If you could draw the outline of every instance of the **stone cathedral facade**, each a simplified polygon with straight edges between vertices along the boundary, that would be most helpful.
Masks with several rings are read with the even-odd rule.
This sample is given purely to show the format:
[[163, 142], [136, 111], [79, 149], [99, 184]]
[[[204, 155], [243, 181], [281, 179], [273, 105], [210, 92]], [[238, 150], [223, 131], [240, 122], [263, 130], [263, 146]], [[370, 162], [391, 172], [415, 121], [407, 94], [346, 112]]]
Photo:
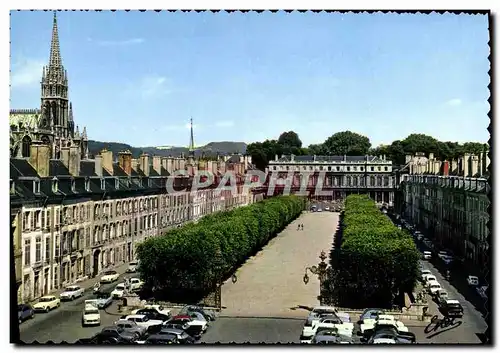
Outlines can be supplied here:
[[63, 65], [59, 42], [56, 13], [54, 12], [53, 25], [49, 61], [48, 65], [44, 67], [41, 73], [41, 100], [40, 107], [35, 109], [12, 109], [9, 114], [10, 132], [10, 157], [29, 158], [32, 144], [42, 144], [50, 146], [51, 159], [60, 159], [62, 147], [78, 146], [82, 160], [88, 157], [88, 143], [86, 127], [81, 132], [74, 122], [72, 105], [69, 99], [68, 75]]

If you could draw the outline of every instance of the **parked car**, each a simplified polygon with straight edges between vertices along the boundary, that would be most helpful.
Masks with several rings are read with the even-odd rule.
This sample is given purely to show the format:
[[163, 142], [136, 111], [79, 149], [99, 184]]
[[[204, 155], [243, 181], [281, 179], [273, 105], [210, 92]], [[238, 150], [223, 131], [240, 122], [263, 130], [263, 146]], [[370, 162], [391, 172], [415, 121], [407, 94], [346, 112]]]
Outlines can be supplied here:
[[428, 284], [428, 290], [431, 295], [434, 296], [436, 293], [437, 292], [442, 289], [440, 283], [437, 281], [429, 281]]
[[191, 336], [195, 338], [200, 338], [204, 331], [201, 325], [193, 325], [192, 322], [193, 320], [188, 316], [176, 316], [164, 324], [163, 327], [170, 328], [179, 328], [185, 331]]
[[101, 276], [100, 281], [100, 283], [112, 283], [118, 280], [119, 276], [120, 276], [116, 271], [112, 270], [104, 272], [103, 276]]
[[195, 339], [197, 340], [197, 339], [201, 338], [201, 334], [202, 334], [201, 330], [195, 327], [191, 327], [186, 323], [177, 323], [170, 321], [166, 322], [162, 327], [156, 327], [149, 330], [150, 333], [154, 333], [159, 332], [166, 329], [175, 329], [180, 330], [185, 332]]
[[444, 299], [442, 299], [439, 304], [439, 308], [445, 317], [456, 317], [460, 318], [463, 317], [463, 308], [458, 300]]
[[390, 324], [388, 325], [381, 325], [377, 326], [374, 330], [367, 330], [361, 341], [367, 342], [367, 344], [411, 344], [416, 342], [416, 338], [414, 334], [410, 332], [406, 331], [401, 331], [394, 327], [394, 326]]
[[338, 333], [344, 336], [351, 337], [353, 332], [354, 327], [354, 323], [344, 323], [337, 315], [333, 314], [320, 318], [319, 320], [313, 319], [311, 326], [304, 326], [301, 337], [301, 343], [310, 343], [315, 334], [319, 331], [320, 328], [327, 329], [337, 329]]
[[326, 206], [325, 209], [325, 211], [330, 211], [330, 207], [328, 206]]
[[19, 304], [18, 307], [18, 316], [19, 324], [20, 324], [25, 321], [34, 317], [35, 313], [35, 312], [32, 306], [28, 304]]
[[432, 253], [429, 251], [423, 251], [423, 259], [428, 260], [432, 259]]
[[187, 305], [181, 309], [180, 314], [184, 314], [195, 311], [200, 313], [204, 316], [207, 321], [214, 321], [216, 317], [214, 312], [205, 308], [198, 306]]
[[467, 282], [469, 286], [478, 286], [479, 284], [479, 280], [477, 276], [473, 276], [469, 275], [467, 278]]
[[339, 334], [337, 330], [322, 330], [318, 332], [313, 338], [311, 344], [323, 345], [334, 344], [352, 344], [353, 342], [352, 338], [343, 336]]
[[133, 333], [137, 335], [138, 338], [142, 337], [147, 332], [148, 328], [148, 327], [139, 325], [135, 322], [130, 320], [120, 319], [114, 323], [116, 327], [118, 327], [125, 330]]
[[378, 315], [385, 314], [385, 312], [383, 309], [377, 308], [368, 308], [364, 310], [364, 311], [361, 315], [358, 321], [358, 325], [360, 325], [362, 324], [364, 320], [369, 319], [376, 320], [378, 316]]
[[92, 305], [86, 305], [82, 314], [82, 327], [89, 326], [99, 326], [101, 322], [101, 319], [99, 310], [96, 306]]
[[145, 315], [129, 315], [125, 317], [125, 320], [134, 321], [137, 325], [142, 326], [148, 328], [152, 326], [160, 325], [160, 326], [165, 322], [158, 320], [151, 320]]
[[128, 267], [126, 271], [128, 273], [133, 273], [137, 272], [138, 266], [139, 265], [138, 261], [134, 261], [130, 262]]
[[363, 335], [367, 331], [377, 330], [377, 328], [382, 326], [385, 327], [391, 326], [399, 332], [409, 332], [408, 328], [399, 320], [396, 319], [393, 315], [379, 314], [375, 320], [371, 319], [367, 319], [363, 320], [363, 322], [360, 326], [360, 330]]
[[115, 326], [111, 326], [109, 327], [105, 327], [101, 332], [94, 336], [94, 340], [98, 343], [110, 344], [123, 343], [132, 343], [138, 338], [136, 334]]
[[208, 324], [206, 320], [200, 320], [200, 317], [193, 318], [193, 317], [186, 315], [178, 315], [174, 317], [173, 316], [172, 321], [179, 320], [187, 320], [184, 322], [187, 322], [189, 326], [198, 328], [203, 332], [204, 332], [208, 329]]
[[426, 280], [426, 276], [432, 275], [432, 272], [429, 270], [422, 270], [421, 273], [421, 278], [424, 282]]
[[160, 314], [166, 315], [170, 317], [171, 315], [171, 311], [163, 306], [158, 304], [147, 304], [141, 309], [137, 309], [133, 311], [132, 310], [132, 314], [136, 314], [138, 310], [149, 309], [154, 310]]
[[144, 340], [139, 341], [135, 342], [138, 344], [153, 345], [178, 344], [177, 336], [176, 335], [166, 334], [156, 334], [149, 336]]
[[130, 290], [133, 291], [139, 290], [143, 287], [144, 283], [143, 281], [138, 278], [130, 278], [128, 282], [130, 287]]
[[446, 290], [442, 289], [438, 290], [439, 291], [434, 292], [434, 297], [435, 301], [439, 303], [441, 299], [448, 299], [448, 294]]
[[180, 344], [191, 344], [195, 343], [196, 340], [183, 330], [179, 329], [166, 328], [162, 328], [159, 334], [169, 334], [174, 335], [178, 338], [177, 339]]
[[60, 299], [52, 295], [48, 295], [50, 296], [45, 296], [39, 299], [37, 303], [33, 305], [33, 309], [37, 312], [49, 312], [49, 311], [59, 307], [60, 305]]
[[438, 256], [440, 259], [444, 259], [442, 258], [445, 257], [449, 256], [448, 252], [446, 251], [442, 251], [444, 250], [438, 252]]
[[134, 314], [137, 315], [143, 315], [147, 316], [150, 320], [159, 320], [163, 322], [164, 322], [168, 321], [171, 317], [171, 315], [168, 315], [160, 314], [157, 310], [149, 308], [138, 309]]
[[125, 290], [125, 284], [123, 283], [119, 283], [111, 293], [111, 295], [114, 299], [118, 299], [123, 297]]
[[435, 281], [437, 281], [436, 277], [434, 275], [430, 274], [431, 275], [426, 275], [424, 276], [425, 286], [428, 286], [430, 282]]
[[71, 301], [75, 299], [76, 298], [83, 296], [84, 292], [84, 289], [79, 286], [73, 285], [75, 286], [70, 286], [66, 287], [64, 291], [59, 296], [61, 301]]

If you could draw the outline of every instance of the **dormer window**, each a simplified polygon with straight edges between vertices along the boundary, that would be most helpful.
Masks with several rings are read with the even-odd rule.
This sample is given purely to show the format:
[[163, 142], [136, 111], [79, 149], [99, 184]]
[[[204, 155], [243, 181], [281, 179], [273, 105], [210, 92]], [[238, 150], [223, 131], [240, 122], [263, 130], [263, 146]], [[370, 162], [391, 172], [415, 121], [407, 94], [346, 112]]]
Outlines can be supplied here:
[[10, 179], [10, 193], [13, 194], [15, 193], [15, 184], [14, 180]]
[[71, 179], [71, 191], [74, 193], [76, 193], [76, 183], [74, 179]]
[[103, 178], [101, 178], [101, 190], [105, 190], [105, 179]]
[[119, 178], [117, 178], [119, 177], [115, 178], [115, 189], [117, 189], [118, 191], [119, 187]]
[[152, 187], [152, 179], [150, 178], [148, 178], [148, 187]]
[[58, 191], [58, 179], [54, 177], [52, 180], [52, 191], [53, 193], [57, 193]]
[[85, 190], [88, 192], [90, 192], [90, 179], [87, 178], [85, 181]]
[[40, 194], [40, 182], [39, 180], [35, 180], [34, 182], [33, 180], [33, 193], [36, 194]]

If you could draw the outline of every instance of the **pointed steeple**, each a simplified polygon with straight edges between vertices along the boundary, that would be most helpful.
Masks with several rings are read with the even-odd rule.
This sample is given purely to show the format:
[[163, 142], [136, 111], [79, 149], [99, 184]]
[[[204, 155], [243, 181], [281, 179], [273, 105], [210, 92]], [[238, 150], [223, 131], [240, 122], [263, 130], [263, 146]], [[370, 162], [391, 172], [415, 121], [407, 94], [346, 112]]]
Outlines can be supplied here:
[[87, 140], [88, 136], [87, 138], [87, 133], [85, 125], [83, 128], [82, 137], [83, 140]]
[[189, 149], [189, 155], [190, 157], [194, 157], [195, 148], [194, 141], [193, 121], [193, 120], [191, 117], [190, 122], [190, 141], [188, 149]]
[[49, 68], [62, 67], [62, 61], [60, 52], [60, 48], [58, 34], [58, 29], [57, 22], [56, 11], [54, 11], [53, 24], [51, 44], [50, 53], [49, 64]]
[[70, 102], [69, 108], [68, 121], [73, 121], [73, 116], [72, 103]]

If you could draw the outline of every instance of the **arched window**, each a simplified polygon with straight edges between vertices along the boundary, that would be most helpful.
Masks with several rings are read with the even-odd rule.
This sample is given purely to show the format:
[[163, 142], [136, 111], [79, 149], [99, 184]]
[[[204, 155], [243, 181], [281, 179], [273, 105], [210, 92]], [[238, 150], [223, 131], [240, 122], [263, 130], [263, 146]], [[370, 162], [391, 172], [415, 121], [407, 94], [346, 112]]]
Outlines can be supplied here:
[[347, 181], [347, 186], [351, 186], [351, 177], [349, 176], [348, 175], [346, 179]]
[[383, 177], [379, 176], [377, 178], [377, 186], [382, 186], [382, 178]]
[[375, 178], [376, 177], [372, 176], [370, 178], [370, 186], [375, 186]]
[[29, 157], [30, 155], [30, 149], [32, 141], [30, 137], [29, 136], [25, 136], [22, 141], [22, 157]]

